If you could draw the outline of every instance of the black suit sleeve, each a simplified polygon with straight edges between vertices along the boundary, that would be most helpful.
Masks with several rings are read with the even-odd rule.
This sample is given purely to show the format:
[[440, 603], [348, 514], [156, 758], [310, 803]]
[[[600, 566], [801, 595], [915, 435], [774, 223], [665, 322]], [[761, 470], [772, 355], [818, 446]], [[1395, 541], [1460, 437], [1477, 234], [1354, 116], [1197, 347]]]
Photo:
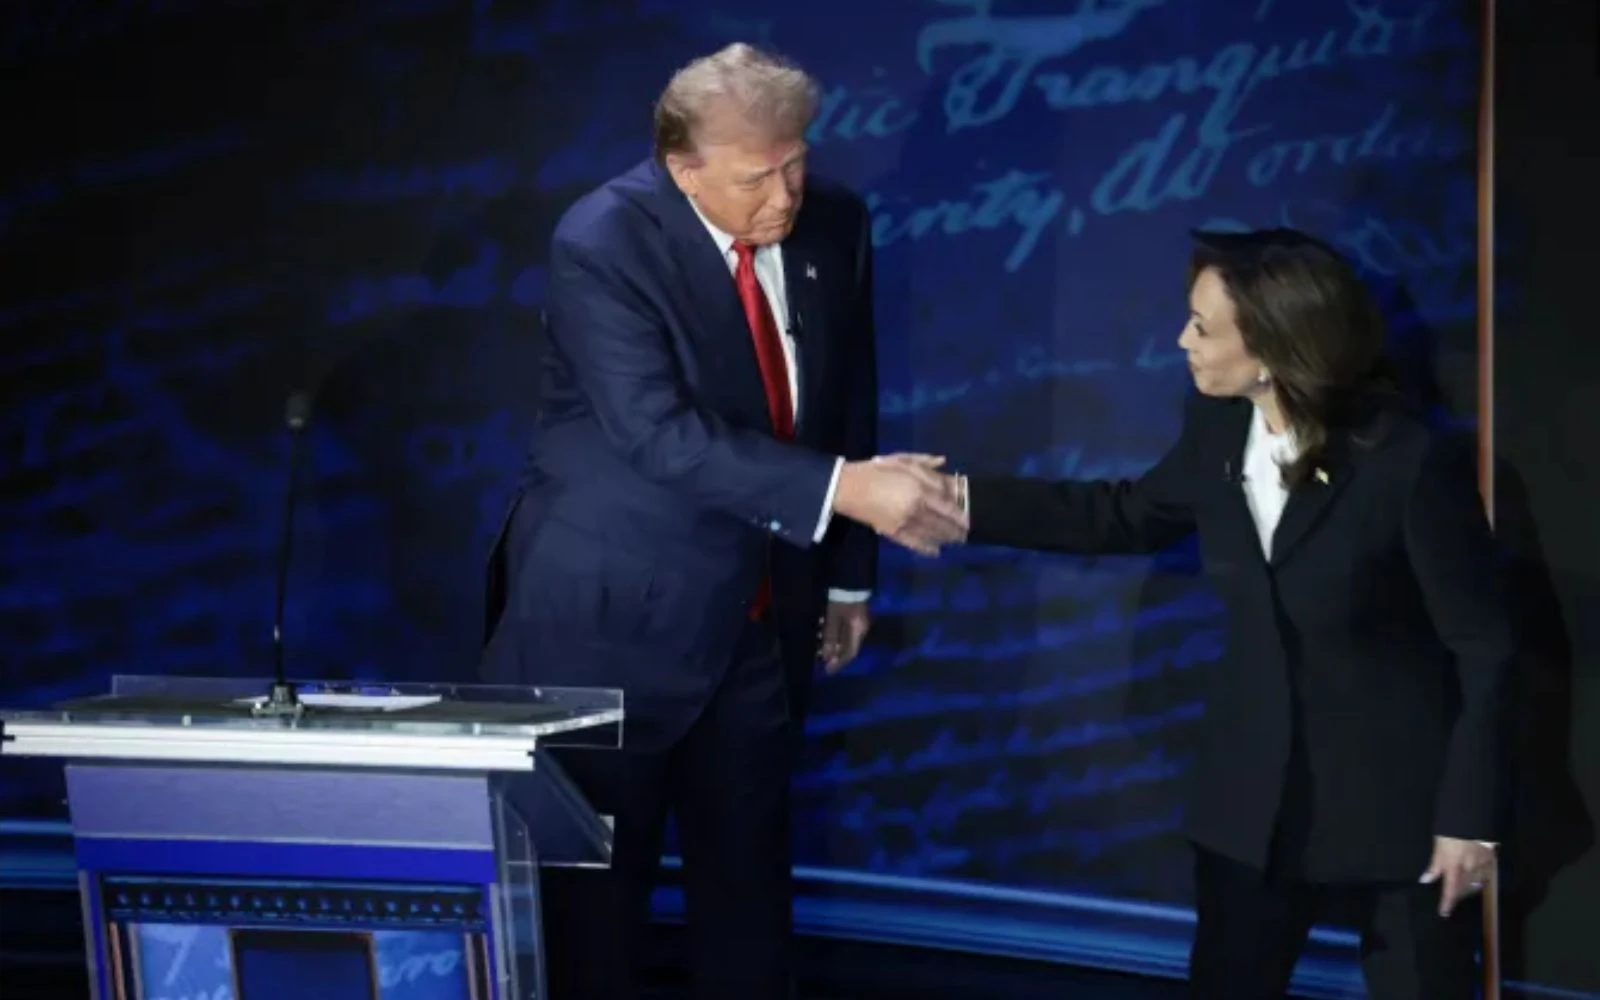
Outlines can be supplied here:
[[[873, 283], [873, 253], [870, 215], [863, 203], [856, 250], [856, 296], [850, 325], [844, 334], [844, 369], [849, 380], [844, 390], [846, 411], [842, 457], [849, 461], [866, 460], [878, 454], [878, 385]], [[875, 587], [879, 547], [877, 537], [870, 527], [836, 516], [830, 526], [828, 542], [830, 553], [827, 585], [834, 590], [869, 591]]]
[[1195, 528], [1193, 508], [1197, 464], [1195, 423], [1201, 397], [1190, 396], [1179, 441], [1149, 470], [1137, 480], [1105, 481], [1052, 481], [1019, 477], [969, 478], [970, 543], [1084, 554], [1144, 553], [1159, 551], [1189, 535]]
[[1440, 439], [1433, 443], [1419, 470], [1407, 505], [1405, 535], [1409, 557], [1435, 631], [1454, 656], [1462, 705], [1449, 741], [1443, 776], [1436, 803], [1436, 835], [1487, 842], [1502, 839], [1509, 763], [1509, 699], [1507, 693], [1517, 643], [1496, 548], [1477, 487], [1474, 463], [1467, 450]]

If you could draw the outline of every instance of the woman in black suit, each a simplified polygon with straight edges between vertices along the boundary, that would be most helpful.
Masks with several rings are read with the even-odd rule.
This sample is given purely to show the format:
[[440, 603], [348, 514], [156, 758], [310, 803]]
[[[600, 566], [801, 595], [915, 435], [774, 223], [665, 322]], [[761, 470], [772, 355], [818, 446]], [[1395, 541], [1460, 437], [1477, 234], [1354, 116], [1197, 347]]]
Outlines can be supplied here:
[[1473, 459], [1405, 410], [1384, 376], [1381, 312], [1348, 263], [1327, 245], [1294, 231], [1241, 234], [1200, 234], [1190, 274], [1190, 317], [1180, 337], [1198, 393], [1187, 406], [1180, 439], [1145, 476], [1123, 482], [1052, 482], [1021, 478], [953, 478], [951, 489], [965, 496], [972, 543], [1086, 554], [1156, 551], [1197, 530], [1206, 573], [1226, 605], [1227, 653], [1212, 674], [1184, 828], [1196, 851], [1197, 931], [1189, 969], [1193, 996], [1234, 1000], [1282, 997], [1312, 924], [1336, 896], [1355, 906], [1363, 924], [1363, 969], [1372, 997], [1450, 1000], [1475, 996], [1476, 892], [1492, 869], [1502, 818], [1507, 683], [1514, 643], [1491, 534], [1476, 486]]

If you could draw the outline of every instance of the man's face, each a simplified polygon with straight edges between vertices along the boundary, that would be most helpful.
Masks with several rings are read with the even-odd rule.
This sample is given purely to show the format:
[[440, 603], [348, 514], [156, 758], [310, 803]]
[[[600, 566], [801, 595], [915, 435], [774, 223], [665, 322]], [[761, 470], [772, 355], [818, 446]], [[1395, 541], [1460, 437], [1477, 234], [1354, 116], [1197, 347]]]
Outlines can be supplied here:
[[737, 240], [763, 245], [782, 241], [792, 229], [802, 200], [806, 147], [803, 138], [778, 138], [747, 128], [715, 133], [716, 141], [701, 142], [698, 155], [668, 157], [667, 166], [679, 188], [692, 199], [708, 221]]

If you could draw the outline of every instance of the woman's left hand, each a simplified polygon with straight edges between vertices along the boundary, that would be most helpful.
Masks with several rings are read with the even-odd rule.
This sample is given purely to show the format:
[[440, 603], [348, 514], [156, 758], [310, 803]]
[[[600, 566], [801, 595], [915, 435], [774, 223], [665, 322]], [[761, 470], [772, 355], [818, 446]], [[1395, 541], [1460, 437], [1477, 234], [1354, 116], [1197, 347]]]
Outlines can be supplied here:
[[1495, 852], [1493, 848], [1476, 841], [1436, 836], [1431, 862], [1421, 879], [1421, 883], [1428, 884], [1442, 880], [1439, 912], [1441, 917], [1448, 917], [1458, 903], [1472, 893], [1480, 891], [1492, 875], [1495, 867]]

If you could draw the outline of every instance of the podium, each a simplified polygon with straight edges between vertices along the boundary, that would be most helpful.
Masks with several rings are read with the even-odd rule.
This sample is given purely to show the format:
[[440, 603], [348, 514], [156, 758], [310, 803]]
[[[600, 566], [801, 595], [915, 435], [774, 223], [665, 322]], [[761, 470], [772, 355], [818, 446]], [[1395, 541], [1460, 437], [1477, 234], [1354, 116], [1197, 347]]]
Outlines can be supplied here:
[[553, 746], [619, 747], [624, 713], [617, 690], [399, 684], [357, 688], [299, 682], [299, 714], [264, 715], [266, 679], [115, 677], [109, 694], [67, 702], [47, 710], [0, 711], [0, 756], [63, 758], [94, 1000], [327, 998], [334, 1000], [545, 1000], [539, 867], [609, 865], [612, 833], [546, 751]]

